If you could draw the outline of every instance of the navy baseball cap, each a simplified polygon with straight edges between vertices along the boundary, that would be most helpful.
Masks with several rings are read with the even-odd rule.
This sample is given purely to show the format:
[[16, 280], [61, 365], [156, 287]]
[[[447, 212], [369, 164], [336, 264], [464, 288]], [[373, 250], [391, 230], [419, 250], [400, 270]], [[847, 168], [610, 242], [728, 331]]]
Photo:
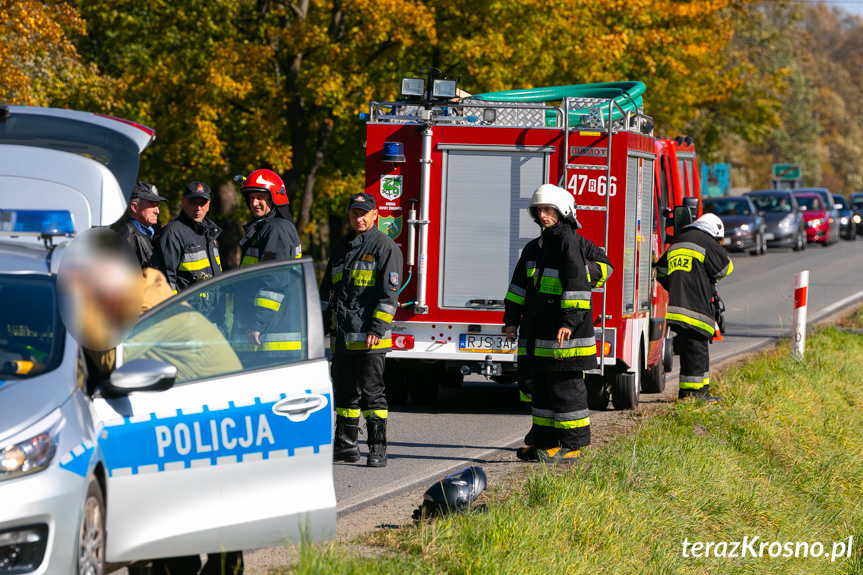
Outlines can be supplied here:
[[211, 199], [209, 186], [199, 181], [193, 181], [188, 184], [182, 198], [203, 198], [208, 201]]
[[130, 200], [142, 199], [157, 202], [167, 201], [167, 198], [158, 195], [158, 191], [155, 185], [144, 182], [137, 182], [131, 195]]
[[374, 197], [370, 194], [362, 192], [351, 195], [348, 211], [350, 211], [356, 208], [361, 209], [367, 212], [376, 209], [376, 202]]

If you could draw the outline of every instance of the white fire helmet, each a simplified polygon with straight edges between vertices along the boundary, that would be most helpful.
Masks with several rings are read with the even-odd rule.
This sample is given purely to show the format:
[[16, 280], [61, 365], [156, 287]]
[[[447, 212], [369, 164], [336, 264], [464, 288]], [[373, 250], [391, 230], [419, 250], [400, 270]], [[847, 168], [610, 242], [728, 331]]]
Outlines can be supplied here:
[[694, 227], [707, 233], [718, 240], [722, 239], [724, 236], [724, 225], [721, 219], [716, 215], [712, 213], [705, 213], [689, 226]]
[[561, 216], [561, 221], [568, 221], [574, 223], [579, 230], [582, 226], [576, 217], [576, 204], [572, 195], [564, 189], [552, 184], [543, 184], [533, 193], [530, 204], [529, 210], [530, 214], [534, 221], [540, 223], [537, 207], [552, 207], [556, 209]]

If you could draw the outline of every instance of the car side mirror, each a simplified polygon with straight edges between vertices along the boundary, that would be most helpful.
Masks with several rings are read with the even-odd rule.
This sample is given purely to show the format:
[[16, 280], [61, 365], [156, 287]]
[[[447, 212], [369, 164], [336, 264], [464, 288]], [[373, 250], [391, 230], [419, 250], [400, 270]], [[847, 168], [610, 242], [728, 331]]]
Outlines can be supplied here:
[[113, 371], [108, 381], [104, 382], [103, 386], [109, 394], [124, 395], [134, 391], [163, 391], [172, 387], [177, 377], [177, 368], [170, 364], [152, 359], [134, 359]]

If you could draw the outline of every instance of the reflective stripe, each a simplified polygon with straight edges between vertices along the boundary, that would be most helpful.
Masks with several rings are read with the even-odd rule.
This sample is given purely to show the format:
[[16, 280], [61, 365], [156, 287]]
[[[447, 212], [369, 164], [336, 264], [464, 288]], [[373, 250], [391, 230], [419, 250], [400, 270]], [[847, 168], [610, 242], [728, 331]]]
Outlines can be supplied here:
[[298, 259], [302, 257], [302, 251], [301, 246], [298, 245], [298, 246], [294, 248], [294, 259]]
[[[354, 342], [365, 342], [368, 334], [364, 332], [354, 332], [350, 333], [346, 333], [344, 337], [345, 341]], [[387, 330], [383, 337], [386, 338], [391, 338], [391, 331]]]
[[568, 309], [590, 309], [591, 305], [591, 292], [567, 291], [562, 293], [561, 308]]
[[524, 403], [531, 403], [532, 399], [531, 395], [527, 394], [526, 394], [520, 390], [519, 392], [520, 394], [520, 401]]
[[334, 266], [331, 271], [331, 279], [333, 284], [338, 283], [342, 278], [344, 267], [343, 263], [342, 265]]
[[539, 357], [551, 357], [557, 359], [561, 359], [596, 355], [596, 340], [593, 338], [576, 338], [564, 342], [563, 346], [559, 346], [556, 340], [536, 340], [535, 355]]
[[508, 291], [504, 299], [512, 302], [518, 305], [524, 305], [525, 301], [525, 298], [512, 293], [511, 291]]
[[590, 426], [589, 409], [563, 413], [554, 413], [554, 427], [560, 429], [569, 429]]
[[188, 254], [184, 254], [181, 262], [178, 267], [178, 270], [185, 271], [196, 271], [210, 267], [209, 260], [206, 251], [202, 250]]
[[704, 257], [706, 253], [705, 249], [695, 243], [689, 242], [681, 242], [673, 246], [669, 252], [669, 257], [679, 250], [686, 252], [695, 252], [689, 255], [691, 255], [700, 261], [704, 262]]
[[733, 264], [730, 259], [729, 262], [727, 266], [716, 276], [716, 279], [721, 279], [731, 274], [733, 270]]
[[367, 419], [387, 419], [388, 415], [388, 410], [363, 410], [362, 415]]
[[597, 280], [596, 287], [598, 288], [603, 286], [605, 282], [613, 271], [613, 267], [610, 266], [602, 262], [596, 262], [600, 268], [601, 272], [601, 277]]
[[668, 306], [666, 314], [666, 320], [673, 321], [677, 321], [694, 327], [704, 331], [709, 335], [713, 335], [715, 331], [715, 319], [677, 306]]
[[240, 267], [243, 267], [256, 264], [260, 261], [259, 260], [258, 258], [246, 255], [247, 256], [244, 256], [241, 262]]
[[709, 384], [709, 378], [702, 376], [689, 376], [679, 375], [679, 388], [681, 389], [698, 390]]
[[361, 342], [352, 342], [346, 341], [345, 343], [346, 349], [354, 351], [362, 350], [375, 349], [380, 349], [391, 348], [392, 346], [391, 338], [381, 338], [378, 344], [368, 347], [365, 340]]
[[349, 418], [359, 418], [360, 414], [360, 409], [346, 408], [342, 408], [336, 407], [335, 411], [338, 416]]
[[275, 311], [279, 310], [285, 296], [280, 293], [262, 289], [257, 292], [254, 302], [254, 305]]
[[535, 275], [536, 267], [536, 262], [534, 261], [527, 261], [526, 264], [526, 276], [529, 278], [534, 276]]
[[281, 305], [277, 302], [266, 298], [257, 297], [254, 301], [254, 305], [256, 306], [275, 311], [279, 311]]
[[526, 289], [520, 287], [513, 283], [511, 283], [508, 291], [513, 294], [520, 297], [524, 298], [526, 295]]
[[391, 323], [393, 319], [393, 314], [387, 313], [377, 309], [373, 313], [373, 318], [381, 320], [387, 323]]

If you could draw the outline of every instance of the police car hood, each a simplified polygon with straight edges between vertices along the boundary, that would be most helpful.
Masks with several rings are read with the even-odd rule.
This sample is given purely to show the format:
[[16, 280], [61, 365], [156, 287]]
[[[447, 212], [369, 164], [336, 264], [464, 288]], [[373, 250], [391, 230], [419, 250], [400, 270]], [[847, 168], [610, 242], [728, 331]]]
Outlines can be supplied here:
[[39, 376], [25, 379], [0, 379], [0, 449], [4, 448], [4, 440], [14, 436], [33, 426], [34, 433], [41, 432], [37, 424], [66, 401], [77, 389], [77, 358], [75, 353], [70, 351], [78, 348], [73, 339], [67, 335], [64, 359], [58, 367], [50, 372]]

